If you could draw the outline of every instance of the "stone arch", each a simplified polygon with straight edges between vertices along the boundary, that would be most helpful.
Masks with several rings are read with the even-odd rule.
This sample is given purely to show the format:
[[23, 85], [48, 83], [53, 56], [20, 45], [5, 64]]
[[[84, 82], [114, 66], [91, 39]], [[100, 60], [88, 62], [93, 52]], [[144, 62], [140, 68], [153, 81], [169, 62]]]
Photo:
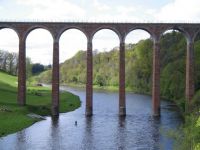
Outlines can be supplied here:
[[[18, 58], [19, 44], [19, 36], [16, 30], [12, 28], [8, 27], [7, 27], [3, 26], [5, 27], [0, 27], [0, 34], [1, 42], [0, 40], [1, 47], [0, 47], [3, 52], [4, 50], [4, 55], [5, 53], [10, 54], [12, 54], [10, 55], [15, 56], [15, 59], [13, 56], [12, 64], [11, 61], [5, 63], [10, 65], [8, 66], [10, 67], [7, 67], [3, 68], [5, 67], [1, 68], [6, 70], [5, 71], [15, 75], [17, 75], [18, 67], [17, 62]], [[11, 66], [12, 65], [12, 68]]]
[[91, 41], [92, 41], [94, 36], [97, 32], [101, 30], [106, 29], [113, 31], [117, 36], [119, 40], [119, 41], [123, 41], [123, 40], [122, 36], [118, 30], [110, 26], [100, 26], [100, 27], [94, 30], [91, 35]]
[[176, 30], [183, 34], [186, 40], [186, 41], [190, 41], [192, 38], [189, 34], [184, 28], [177, 26], [170, 26], [168, 27], [161, 32], [160, 37], [166, 32], [170, 30]]
[[54, 38], [53, 33], [47, 26], [41, 25], [33, 25], [35, 26], [31, 26], [30, 29], [29, 27], [25, 33], [24, 38], [25, 42], [29, 34], [33, 31], [37, 29], [43, 29], [49, 32], [53, 40]]
[[75, 29], [83, 33], [83, 34], [87, 39], [88, 41], [89, 35], [88, 36], [87, 32], [85, 32], [85, 30], [77, 26], [68, 26], [70, 27], [65, 27], [60, 30], [58, 34], [57, 40], [59, 41], [61, 36], [63, 35], [63, 33], [71, 29]]
[[9, 29], [13, 30], [18, 37], [19, 40], [20, 38], [20, 36], [18, 30], [14, 28], [11, 26], [0, 26], [0, 30], [5, 29]]
[[128, 31], [125, 35], [124, 38], [125, 41], [127, 37], [127, 35], [128, 35], [132, 32], [137, 30], [141, 30], [148, 33], [150, 36], [150, 37], [154, 37], [153, 34], [149, 29], [141, 27], [136, 27], [132, 28], [129, 30]]
[[[51, 33], [47, 30], [43, 28], [34, 28], [32, 31], [31, 29], [29, 33], [26, 37], [24, 41], [25, 42], [26, 50], [26, 56], [27, 56], [34, 60], [38, 63], [40, 63], [48, 65], [47, 63], [48, 62], [43, 60], [41, 56], [43, 55], [47, 55], [46, 60], [48, 60], [49, 65], [50, 64], [52, 63], [53, 51], [53, 46], [54, 38], [53, 38]], [[34, 48], [31, 46], [38, 45], [39, 43], [40, 47], [39, 47]], [[36, 58], [35, 54], [36, 54], [39, 53], [39, 54]], [[37, 51], [33, 51], [31, 50], [32, 48]], [[40, 35], [37, 35], [41, 33], [42, 33], [40, 37]], [[44, 44], [46, 45], [43, 45]]]
[[198, 30], [197, 28], [197, 30], [194, 34], [192, 38], [192, 39], [194, 42], [198, 34], [200, 34], [200, 26]]
[[[119, 38], [119, 36], [112, 30], [107, 28], [103, 28], [99, 30], [98, 29], [92, 37], [91, 39], [90, 39], [93, 44], [93, 50], [95, 49], [99, 49], [100, 47], [103, 48], [107, 49], [106, 51], [108, 50], [108, 51], [115, 47], [115, 46], [119, 46], [121, 41]], [[103, 46], [105, 47], [101, 47], [101, 46], [100, 44], [97, 48], [96, 46], [98, 46], [95, 44], [99, 43], [96, 41], [102, 42], [105, 46], [105, 43], [107, 43], [107, 47]], [[103, 39], [102, 37], [108, 38], [107, 37], [107, 35], [111, 36], [106, 40], [101, 40]], [[105, 32], [109, 34], [106, 35], [106, 34], [103, 35], [101, 34]], [[108, 49], [108, 45], [109, 45], [109, 49]], [[110, 43], [109, 41], [110, 39]]]

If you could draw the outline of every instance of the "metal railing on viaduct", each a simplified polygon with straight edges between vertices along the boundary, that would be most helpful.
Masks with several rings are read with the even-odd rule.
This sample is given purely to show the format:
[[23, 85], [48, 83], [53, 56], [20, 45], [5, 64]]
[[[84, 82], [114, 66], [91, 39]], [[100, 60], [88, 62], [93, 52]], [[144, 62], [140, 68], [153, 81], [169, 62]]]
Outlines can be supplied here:
[[81, 31], [86, 35], [87, 39], [87, 73], [86, 96], [86, 115], [88, 116], [92, 115], [93, 109], [93, 64], [92, 45], [92, 41], [94, 34], [98, 31], [102, 29], [109, 29], [115, 32], [118, 36], [120, 41], [119, 50], [120, 55], [119, 56], [119, 115], [123, 116], [126, 115], [125, 85], [125, 39], [127, 34], [132, 31], [137, 29], [141, 29], [147, 31], [150, 35], [153, 41], [153, 55], [152, 96], [152, 105], [153, 115], [158, 116], [160, 115], [160, 39], [163, 33], [168, 30], [173, 29], [177, 30], [181, 32], [185, 35], [187, 42], [186, 70], [186, 84], [185, 91], [186, 103], [190, 104], [190, 102], [194, 94], [194, 79], [193, 75], [194, 71], [194, 40], [198, 33], [200, 29], [200, 24], [196, 23], [103, 23], [75, 22], [0, 22], [0, 29], [7, 28], [13, 29], [17, 34], [19, 38], [19, 60], [18, 64], [19, 69], [18, 74], [18, 101], [19, 105], [25, 105], [26, 103], [26, 47], [26, 39], [28, 34], [33, 30], [38, 28], [42, 28], [48, 30], [52, 34], [53, 40], [53, 60], [52, 83], [52, 115], [59, 115], [59, 38], [63, 32], [69, 29], [77, 29]]

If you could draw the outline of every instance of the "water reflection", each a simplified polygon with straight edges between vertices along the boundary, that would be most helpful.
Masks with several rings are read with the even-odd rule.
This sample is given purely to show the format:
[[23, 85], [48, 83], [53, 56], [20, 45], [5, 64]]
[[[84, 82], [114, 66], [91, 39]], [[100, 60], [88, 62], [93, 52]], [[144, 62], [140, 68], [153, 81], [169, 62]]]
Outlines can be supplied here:
[[91, 149], [95, 149], [95, 148], [93, 144], [93, 140], [94, 138], [93, 133], [92, 129], [93, 131], [93, 117], [86, 117], [85, 120], [85, 125], [84, 130], [82, 144], [80, 145], [82, 145], [81, 149], [87, 150]]
[[16, 137], [16, 147], [15, 145], [16, 149], [17, 150], [24, 150], [26, 147], [27, 146], [22, 143], [25, 143], [26, 139], [26, 134], [24, 130], [20, 132], [19, 132]]
[[160, 117], [152, 116], [150, 117], [149, 118], [149, 124], [150, 122], [149, 128], [150, 126], [149, 130], [150, 129], [149, 131], [152, 137], [153, 144], [152, 145], [152, 149], [158, 150], [156, 149], [161, 149], [160, 138], [161, 138], [160, 131], [159, 132], [160, 124], [161, 122]]
[[51, 150], [61, 149], [60, 148], [60, 137], [61, 139], [60, 134], [59, 121], [59, 117], [57, 116], [52, 116], [51, 121], [51, 133], [49, 139], [50, 137], [49, 144], [51, 148]]
[[119, 123], [119, 127], [125, 127], [126, 125], [126, 116], [119, 116], [118, 123]]
[[117, 131], [117, 135], [115, 136], [116, 138], [116, 142], [114, 143], [116, 143], [119, 150], [124, 150], [126, 147], [127, 136], [126, 133], [126, 117], [124, 116], [122, 116], [118, 118], [118, 125], [116, 131]]

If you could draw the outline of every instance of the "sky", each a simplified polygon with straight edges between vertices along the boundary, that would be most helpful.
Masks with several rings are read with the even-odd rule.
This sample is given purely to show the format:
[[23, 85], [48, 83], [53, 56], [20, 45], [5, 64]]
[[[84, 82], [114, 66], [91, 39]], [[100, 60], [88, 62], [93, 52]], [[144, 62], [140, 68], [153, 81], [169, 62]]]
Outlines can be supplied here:
[[[0, 0], [0, 21], [73, 21], [104, 22], [200, 22], [200, 0]], [[52, 63], [52, 38], [49, 32], [43, 29], [36, 29], [29, 34], [26, 41], [26, 55], [31, 58], [32, 62], [34, 63], [38, 62], [46, 65]], [[60, 62], [70, 58], [80, 50], [86, 50], [86, 43], [87, 43], [85, 35], [79, 30], [72, 29], [63, 33], [60, 40]], [[93, 41], [93, 49], [97, 49], [100, 51], [108, 51], [119, 45], [119, 40], [116, 34], [112, 31], [104, 29], [106, 30], [101, 30], [95, 34]], [[15, 32], [10, 29], [2, 29], [0, 32], [0, 48], [12, 52], [18, 52], [18, 38]], [[135, 43], [142, 39], [149, 38], [149, 34], [141, 30], [135, 30], [128, 35], [126, 39], [126, 43]]]

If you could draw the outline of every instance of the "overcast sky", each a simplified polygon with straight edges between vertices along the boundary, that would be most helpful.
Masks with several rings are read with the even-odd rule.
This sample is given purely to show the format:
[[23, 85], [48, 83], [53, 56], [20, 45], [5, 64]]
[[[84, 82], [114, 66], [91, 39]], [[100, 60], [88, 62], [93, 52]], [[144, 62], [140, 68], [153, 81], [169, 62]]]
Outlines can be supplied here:
[[[0, 0], [0, 20], [29, 21], [80, 21], [121, 22], [200, 22], [200, 0]], [[33, 31], [29, 34], [26, 42], [27, 52], [27, 56], [29, 56], [33, 62], [37, 62], [45, 64], [52, 63], [52, 37], [48, 31], [42, 29], [38, 29]], [[60, 42], [60, 63], [71, 57], [79, 50], [86, 50], [86, 38], [82, 32], [74, 29], [66, 31], [62, 36]], [[119, 45], [119, 40], [116, 34], [109, 30], [101, 30], [95, 34], [93, 42], [93, 48], [102, 51], [107, 51], [114, 47]], [[18, 38], [14, 31], [6, 29], [2, 29], [0, 32], [0, 49], [17, 52], [18, 50]], [[149, 38], [148, 32], [138, 30], [129, 34], [126, 40], [127, 43], [134, 43], [141, 39]]]

